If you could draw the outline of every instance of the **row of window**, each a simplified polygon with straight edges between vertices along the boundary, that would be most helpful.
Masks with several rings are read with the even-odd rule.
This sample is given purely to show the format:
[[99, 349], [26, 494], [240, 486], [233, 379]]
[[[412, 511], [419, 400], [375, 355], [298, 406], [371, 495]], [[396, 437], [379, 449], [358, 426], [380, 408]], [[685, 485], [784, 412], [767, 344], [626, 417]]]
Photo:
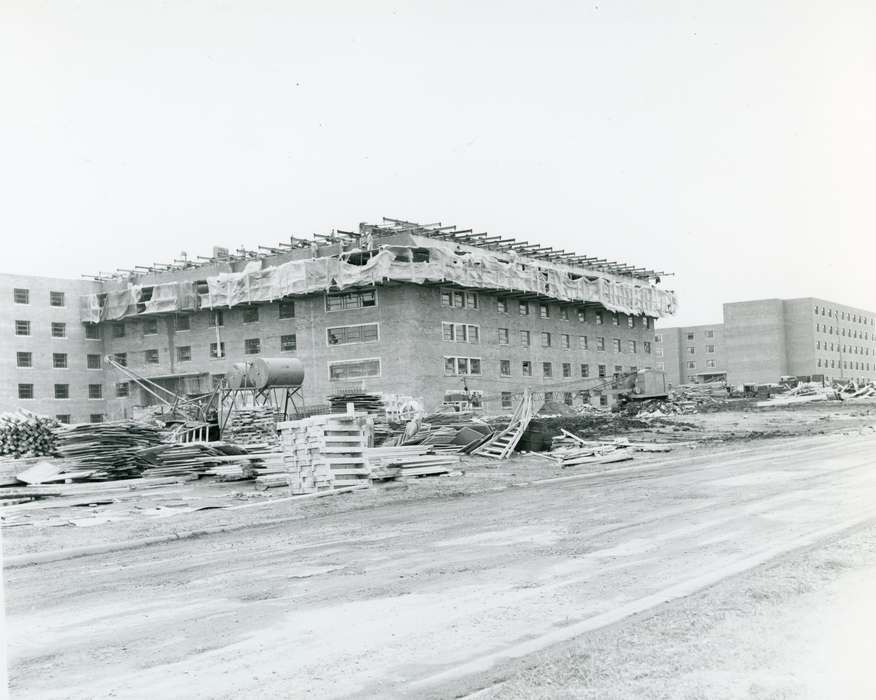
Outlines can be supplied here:
[[[713, 359], [707, 359], [705, 362], [705, 367], [708, 369], [717, 369], [717, 361]], [[686, 363], [688, 369], [696, 369], [697, 365], [696, 361], [691, 360]], [[662, 366], [657, 369], [663, 369]]]
[[[28, 351], [20, 351], [16, 353], [16, 366], [20, 368], [33, 368], [33, 353]], [[69, 369], [69, 359], [67, 353], [52, 353], [52, 367], [55, 369]], [[101, 354], [86, 354], [86, 369], [98, 370], [102, 368]]]
[[870, 348], [849, 345], [824, 341], [816, 341], [816, 350], [825, 350], [836, 351], [851, 354], [870, 355]]
[[[445, 341], [452, 342], [465, 342], [473, 344], [479, 343], [480, 333], [479, 326], [468, 324], [458, 324], [447, 322], [442, 322], [442, 336]], [[506, 328], [497, 328], [498, 345], [510, 345], [510, 331]], [[532, 340], [532, 332], [528, 330], [518, 330], [520, 346], [530, 347]], [[540, 333], [541, 346], [547, 348], [554, 347], [554, 335], [550, 332], [544, 331]], [[565, 350], [571, 350], [571, 336], [567, 334], [556, 334], [559, 338], [559, 347]], [[590, 350], [589, 336], [577, 336], [577, 346], [579, 350]], [[628, 340], [626, 347], [630, 353], [637, 353], [640, 347], [637, 340]], [[595, 337], [595, 349], [601, 351], [606, 349], [605, 337]], [[614, 338], [613, 343], [614, 352], [623, 352], [623, 343], [622, 339]], [[642, 341], [642, 352], [651, 354], [651, 341]]]
[[[443, 359], [445, 376], [480, 376], [482, 372], [482, 359], [473, 357], [445, 356]], [[499, 375], [503, 377], [512, 377], [512, 362], [508, 359], [501, 359], [499, 363]], [[529, 361], [521, 361], [521, 376], [533, 376], [533, 363]], [[572, 363], [561, 363], [560, 368], [562, 378], [569, 378], [573, 376], [572, 369]], [[542, 362], [542, 377], [553, 377], [553, 362]], [[590, 364], [582, 363], [579, 366], [580, 378], [591, 378]], [[607, 377], [607, 364], [598, 364], [596, 377], [603, 378]], [[621, 365], [614, 365], [614, 377], [616, 378], [623, 374], [623, 369]], [[629, 366], [629, 372], [634, 373], [638, 371], [637, 366]]]
[[857, 370], [870, 371], [870, 363], [868, 362], [841, 360], [836, 360], [824, 358], [817, 358], [817, 367], [847, 369]]
[[876, 325], [876, 320], [872, 317], [865, 317], [859, 314], [831, 309], [814, 305], [814, 314], [852, 322], [872, 326]]
[[[716, 353], [716, 346], [713, 344], [708, 344], [704, 347], [706, 348], [706, 353]], [[696, 354], [696, 346], [688, 346], [687, 348], [688, 354]]]
[[[13, 300], [15, 304], [30, 304], [30, 290], [25, 288], [15, 288], [13, 291]], [[49, 305], [55, 307], [65, 307], [65, 292], [51, 291], [49, 293]]]
[[827, 333], [825, 334], [854, 338], [858, 338], [870, 340], [868, 331], [859, 331], [856, 329], [848, 329], [848, 334], [846, 328], [841, 328], [837, 327], [836, 329], [831, 325], [816, 323], [816, 332]]
[[[93, 424], [96, 423], [100, 423], [104, 422], [105, 415], [101, 413], [94, 414], [90, 414], [89, 418], [89, 422]], [[66, 424], [71, 424], [71, 414], [56, 414], [55, 418], [59, 423]]]
[[[467, 292], [451, 290], [441, 290], [441, 303], [444, 307], [476, 310], [480, 308], [479, 294], [472, 292]], [[569, 308], [573, 308], [579, 322], [587, 322], [587, 313], [585, 309], [559, 305], [559, 319], [567, 321], [571, 320], [572, 313]], [[537, 306], [539, 318], [548, 319], [552, 317], [552, 305], [540, 302]], [[517, 300], [517, 313], [522, 316], [531, 316], [531, 306], [529, 302], [524, 300]], [[496, 312], [501, 313], [509, 313], [509, 299], [498, 297], [496, 301]], [[604, 324], [604, 313], [596, 310], [592, 321], [598, 325]], [[613, 325], [620, 326], [622, 314], [610, 312], [609, 316]], [[636, 328], [636, 316], [626, 315], [626, 325], [630, 328]], [[653, 319], [643, 316], [642, 327], [647, 328], [653, 328]]]
[[[30, 383], [18, 383], [18, 399], [35, 399], [34, 384]], [[70, 399], [70, 384], [62, 383], [64, 384], [54, 384], [54, 399]], [[88, 384], [88, 399], [103, 399], [103, 384]]]
[[[51, 337], [56, 338], [67, 338], [67, 324], [63, 322], [51, 322], [50, 329]], [[15, 320], [15, 336], [30, 336], [32, 329], [31, 322], [28, 320]]]

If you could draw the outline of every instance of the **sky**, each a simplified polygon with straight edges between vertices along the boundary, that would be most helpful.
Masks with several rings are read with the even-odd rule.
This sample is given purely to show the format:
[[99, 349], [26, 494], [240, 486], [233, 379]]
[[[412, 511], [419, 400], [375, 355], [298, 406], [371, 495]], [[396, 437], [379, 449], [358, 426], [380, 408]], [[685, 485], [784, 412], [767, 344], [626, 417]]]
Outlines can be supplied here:
[[770, 297], [815, 296], [876, 311], [873, 273], [876, 250], [876, 4], [869, 0], [734, 2], [323, 2], [95, 0], [75, 1], [0, 0], [0, 221], [5, 253], [0, 272], [72, 277], [210, 253], [214, 245], [251, 248], [391, 217], [456, 225], [675, 273], [661, 283], [679, 294], [679, 312], [663, 326], [719, 322], [723, 302]]

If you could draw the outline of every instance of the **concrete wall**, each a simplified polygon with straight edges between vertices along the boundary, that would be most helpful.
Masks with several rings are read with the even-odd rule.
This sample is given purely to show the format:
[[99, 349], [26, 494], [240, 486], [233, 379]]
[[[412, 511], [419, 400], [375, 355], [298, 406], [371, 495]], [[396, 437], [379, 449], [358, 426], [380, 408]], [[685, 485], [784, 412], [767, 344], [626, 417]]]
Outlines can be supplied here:
[[783, 300], [778, 299], [768, 299], [724, 304], [724, 335], [727, 352], [728, 383], [735, 384], [748, 382], [761, 383], [777, 382], [780, 376], [787, 373], [784, 308]]
[[[97, 283], [87, 281], [0, 274], [0, 373], [3, 379], [0, 383], [0, 411], [10, 411], [23, 408], [45, 415], [67, 415], [72, 422], [87, 422], [93, 414], [106, 414], [105, 399], [89, 399], [89, 384], [104, 384], [104, 369], [87, 369], [87, 354], [103, 355], [103, 341], [86, 339], [84, 326], [79, 319], [79, 296], [98, 291]], [[22, 368], [17, 366], [17, 352], [31, 352], [32, 368]], [[33, 384], [34, 399], [18, 399], [19, 384]], [[51, 322], [66, 323], [66, 338], [54, 338], [51, 332]], [[30, 321], [30, 336], [15, 335], [16, 320]], [[70, 399], [55, 399], [55, 384], [68, 384]], [[14, 303], [15, 288], [28, 290], [29, 304]], [[64, 293], [64, 306], [51, 306], [49, 297], [52, 291]], [[67, 355], [67, 368], [54, 368], [53, 357], [55, 353]]]
[[876, 313], [859, 308], [843, 305], [817, 298], [787, 300], [786, 305], [797, 318], [806, 319], [800, 323], [808, 328], [810, 334], [807, 338], [801, 334], [795, 335], [794, 350], [794, 367], [806, 368], [805, 374], [819, 373], [840, 381], [873, 381], [876, 377], [876, 343], [873, 338], [876, 331]]

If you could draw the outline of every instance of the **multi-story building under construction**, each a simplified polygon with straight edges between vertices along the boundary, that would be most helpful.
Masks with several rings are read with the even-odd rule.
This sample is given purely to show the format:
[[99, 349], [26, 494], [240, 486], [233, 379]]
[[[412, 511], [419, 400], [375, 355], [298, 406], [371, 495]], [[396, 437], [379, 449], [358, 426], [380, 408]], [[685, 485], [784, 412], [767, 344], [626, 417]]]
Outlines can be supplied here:
[[2, 410], [24, 407], [75, 422], [130, 416], [134, 407], [153, 403], [155, 398], [105, 361], [105, 357], [179, 394], [205, 393], [221, 381], [231, 364], [258, 357], [297, 356], [305, 366], [303, 397], [307, 405], [324, 404], [328, 396], [353, 390], [415, 397], [430, 411], [445, 403], [467, 402], [492, 412], [507, 410], [527, 386], [560, 401], [610, 402], [612, 378], [654, 365], [654, 320], [675, 313], [676, 296], [658, 286], [663, 273], [482, 233], [384, 219], [381, 225], [361, 225], [358, 232], [343, 232], [232, 254], [217, 249], [213, 257], [77, 281], [5, 275], [0, 278], [4, 326], [1, 336], [3, 377]]

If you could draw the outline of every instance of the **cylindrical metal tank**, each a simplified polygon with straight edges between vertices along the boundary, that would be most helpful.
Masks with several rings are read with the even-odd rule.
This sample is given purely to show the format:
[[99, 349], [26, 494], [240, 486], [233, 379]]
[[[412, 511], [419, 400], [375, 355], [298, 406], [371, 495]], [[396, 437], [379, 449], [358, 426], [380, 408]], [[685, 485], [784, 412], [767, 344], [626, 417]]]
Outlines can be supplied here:
[[260, 390], [274, 386], [287, 387], [298, 387], [303, 383], [304, 375], [304, 369], [301, 361], [296, 358], [280, 357], [282, 358], [257, 358], [250, 363], [247, 374], [251, 386]]
[[230, 389], [235, 389], [250, 388], [253, 386], [247, 374], [248, 367], [248, 363], [242, 362], [232, 364], [226, 375], [226, 381]]

